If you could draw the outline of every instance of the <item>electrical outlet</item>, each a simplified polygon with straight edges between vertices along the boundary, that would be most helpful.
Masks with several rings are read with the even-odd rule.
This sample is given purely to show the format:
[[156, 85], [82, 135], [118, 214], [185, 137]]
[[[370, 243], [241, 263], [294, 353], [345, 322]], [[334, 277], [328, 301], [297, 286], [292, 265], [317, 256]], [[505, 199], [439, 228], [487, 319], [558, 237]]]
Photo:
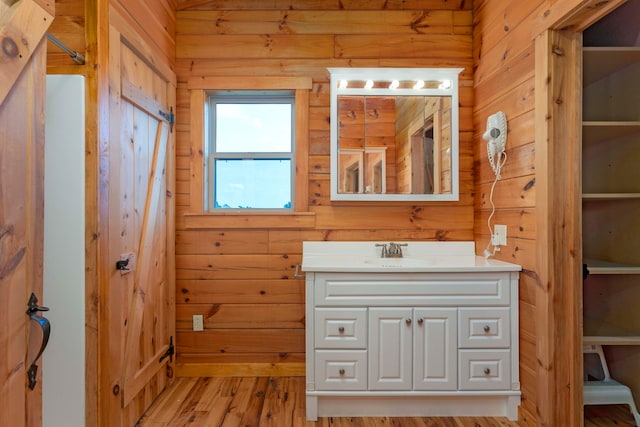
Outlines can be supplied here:
[[500, 225], [496, 224], [494, 227], [494, 245], [498, 245], [505, 246], [507, 245], [507, 226], [505, 225]]
[[204, 331], [204, 328], [203, 315], [193, 315], [193, 331]]

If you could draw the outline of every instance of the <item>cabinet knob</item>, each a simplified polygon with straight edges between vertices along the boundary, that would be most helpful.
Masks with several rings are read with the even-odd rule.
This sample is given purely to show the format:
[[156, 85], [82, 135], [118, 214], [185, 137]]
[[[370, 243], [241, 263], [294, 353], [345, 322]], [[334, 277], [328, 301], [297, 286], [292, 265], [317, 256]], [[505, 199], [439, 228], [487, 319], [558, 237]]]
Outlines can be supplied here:
[[338, 330], [339, 330], [339, 333], [344, 333], [345, 329], [343, 326], [340, 326]]
[[485, 325], [483, 329], [484, 329], [484, 332], [489, 332], [491, 328], [490, 327], [489, 325]]
[[492, 373], [491, 372], [490, 368], [485, 368], [484, 370], [484, 374], [488, 375], [488, 374]]
[[410, 325], [412, 321], [411, 318], [407, 318], [406, 320], [406, 324], [409, 325]]
[[419, 325], [422, 325], [424, 321], [424, 320], [423, 318], [419, 318], [417, 321]]
[[339, 372], [339, 373], [342, 377], [343, 375], [344, 377], [345, 371], [344, 369], [340, 369]]

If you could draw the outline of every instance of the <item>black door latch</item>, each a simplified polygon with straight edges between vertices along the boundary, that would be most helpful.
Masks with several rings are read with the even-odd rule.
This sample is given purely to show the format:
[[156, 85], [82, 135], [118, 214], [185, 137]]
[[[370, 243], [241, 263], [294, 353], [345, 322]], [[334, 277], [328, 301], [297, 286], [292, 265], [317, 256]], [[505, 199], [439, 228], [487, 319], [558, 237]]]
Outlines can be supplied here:
[[169, 357], [169, 361], [173, 363], [173, 355], [175, 354], [175, 350], [173, 342], [173, 338], [171, 335], [169, 346], [166, 352], [160, 357], [159, 362], [160, 364], [165, 358]]
[[129, 270], [128, 266], [129, 262], [129, 259], [128, 258], [124, 260], [120, 260], [116, 261], [116, 270], [124, 271], [128, 271]]

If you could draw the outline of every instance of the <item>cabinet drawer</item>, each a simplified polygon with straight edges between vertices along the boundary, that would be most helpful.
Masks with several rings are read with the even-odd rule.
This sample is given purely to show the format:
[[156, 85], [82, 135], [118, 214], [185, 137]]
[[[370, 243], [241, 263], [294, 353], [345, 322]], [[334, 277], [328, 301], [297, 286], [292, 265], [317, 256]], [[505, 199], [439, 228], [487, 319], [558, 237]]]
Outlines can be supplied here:
[[472, 273], [413, 273], [391, 274], [369, 273], [316, 273], [313, 287], [315, 306], [397, 306], [401, 305], [422, 306], [508, 306], [510, 301], [510, 287], [511, 275], [507, 272], [476, 272]]
[[510, 374], [511, 370], [510, 363], [510, 350], [459, 350], [459, 390], [509, 390], [511, 381]]
[[506, 307], [496, 307], [492, 308], [459, 308], [459, 342], [458, 344], [460, 348], [510, 348], [510, 310]]
[[361, 350], [350, 351], [342, 350], [319, 350], [315, 352], [315, 382], [316, 390], [367, 390], [367, 350]]
[[332, 348], [341, 349], [343, 348], [362, 349], [366, 348], [366, 343], [367, 329], [366, 325], [367, 319], [367, 310], [363, 308], [337, 309], [327, 308], [315, 309], [315, 323], [316, 327], [315, 342], [315, 347], [321, 349]]

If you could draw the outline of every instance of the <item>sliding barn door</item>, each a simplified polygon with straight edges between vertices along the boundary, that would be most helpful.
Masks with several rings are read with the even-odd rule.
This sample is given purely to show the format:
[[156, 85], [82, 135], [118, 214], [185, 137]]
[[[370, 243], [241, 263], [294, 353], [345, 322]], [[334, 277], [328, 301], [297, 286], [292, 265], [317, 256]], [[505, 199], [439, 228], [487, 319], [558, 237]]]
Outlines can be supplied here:
[[111, 26], [110, 31], [110, 79], [109, 140], [108, 163], [108, 188], [100, 190], [108, 193], [109, 216], [108, 221], [108, 259], [110, 276], [106, 314], [109, 340], [110, 404], [106, 416], [110, 417], [109, 426], [132, 426], [173, 377], [173, 340], [175, 327], [173, 270], [172, 157], [172, 106], [175, 96], [175, 87], [171, 76], [165, 75], [151, 64], [151, 59], [140, 53], [145, 51]]
[[42, 394], [41, 383], [41, 358], [33, 364], [40, 351], [48, 324], [35, 309], [28, 313], [28, 302], [32, 294], [38, 300], [37, 304], [42, 305], [42, 285], [44, 206], [44, 123], [46, 56], [46, 42], [43, 38], [53, 18], [53, 9], [47, 10], [33, 0], [0, 2], [0, 171], [0, 426], [20, 427], [41, 425]]

